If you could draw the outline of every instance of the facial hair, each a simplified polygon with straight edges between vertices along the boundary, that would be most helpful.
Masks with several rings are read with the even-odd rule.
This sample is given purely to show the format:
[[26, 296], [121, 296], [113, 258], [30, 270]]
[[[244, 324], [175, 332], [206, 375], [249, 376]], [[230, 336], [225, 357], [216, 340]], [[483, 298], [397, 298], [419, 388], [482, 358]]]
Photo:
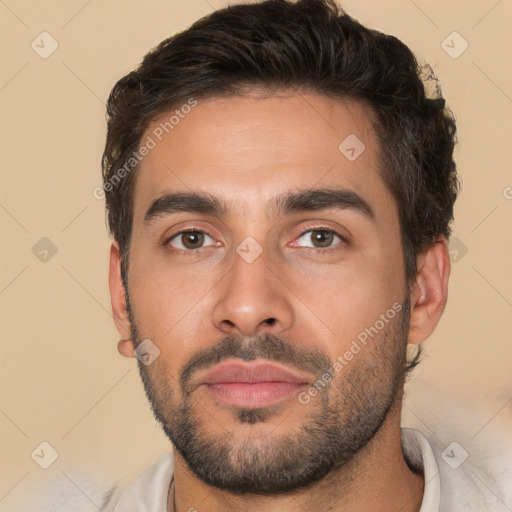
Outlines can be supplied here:
[[[194, 398], [192, 380], [196, 370], [208, 368], [228, 359], [239, 359], [246, 361], [264, 359], [281, 363], [315, 375], [320, 379], [335, 363], [319, 348], [298, 347], [288, 339], [266, 332], [254, 337], [227, 336], [214, 345], [197, 351], [180, 370], [177, 379], [170, 375], [164, 361], [160, 357], [147, 367], [140, 360], [138, 364], [144, 388], [156, 418], [161, 424], [166, 435], [194, 474], [207, 485], [236, 494], [280, 495], [311, 485], [349, 462], [370, 443], [383, 424], [390, 409], [403, 387], [407, 363], [406, 358], [407, 336], [409, 321], [409, 296], [404, 300], [401, 312], [364, 346], [305, 406], [297, 400], [293, 407], [303, 407], [304, 419], [299, 427], [285, 434], [239, 438], [227, 427], [214, 434], [198, 413], [199, 406]], [[276, 410], [271, 406], [262, 408], [236, 408], [233, 413], [234, 426], [271, 422]], [[132, 313], [132, 339], [140, 343], [141, 337]]]

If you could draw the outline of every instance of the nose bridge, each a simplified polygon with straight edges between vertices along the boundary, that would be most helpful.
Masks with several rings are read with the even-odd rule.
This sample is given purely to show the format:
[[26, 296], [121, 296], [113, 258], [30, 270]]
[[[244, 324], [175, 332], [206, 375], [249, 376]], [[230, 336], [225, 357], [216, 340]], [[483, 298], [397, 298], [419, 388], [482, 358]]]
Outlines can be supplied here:
[[229, 334], [235, 333], [250, 336], [254, 335], [263, 330], [281, 331], [289, 328], [293, 318], [292, 307], [286, 293], [286, 289], [276, 275], [276, 271], [272, 270], [269, 254], [254, 238], [248, 237], [239, 244], [234, 255], [231, 269], [227, 276], [227, 281], [214, 308], [213, 321], [218, 328]]
[[230, 283], [233, 292], [240, 292], [238, 284], [245, 286], [249, 291], [253, 286], [261, 293], [266, 293], [272, 284], [272, 277], [275, 277], [275, 273], [271, 270], [270, 263], [269, 251], [264, 249], [253, 237], [246, 237], [239, 245], [236, 249], [236, 255], [233, 259], [232, 273], [233, 277]]

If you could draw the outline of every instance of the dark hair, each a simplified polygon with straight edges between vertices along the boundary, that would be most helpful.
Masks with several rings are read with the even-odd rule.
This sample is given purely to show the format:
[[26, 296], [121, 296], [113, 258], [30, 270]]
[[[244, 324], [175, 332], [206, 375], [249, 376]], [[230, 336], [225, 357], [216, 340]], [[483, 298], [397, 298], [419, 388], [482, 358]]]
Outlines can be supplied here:
[[[188, 29], [165, 40], [145, 56], [140, 66], [118, 81], [110, 94], [107, 105], [108, 133], [102, 162], [108, 225], [121, 250], [123, 275], [126, 275], [133, 216], [133, 190], [137, 168], [135, 156], [149, 123], [164, 113], [193, 99], [240, 94], [251, 88], [275, 90], [292, 88], [319, 93], [333, 97], [348, 97], [360, 100], [370, 107], [380, 142], [383, 176], [396, 201], [400, 217], [406, 273], [408, 280], [415, 276], [416, 270], [415, 256], [432, 244], [442, 235], [449, 236], [458, 185], [453, 154], [456, 127], [452, 114], [445, 106], [438, 83], [430, 67], [420, 66], [409, 48], [395, 37], [366, 28], [349, 16], [332, 0], [268, 0], [256, 4], [236, 5], [216, 11], [196, 22]], [[424, 82], [435, 86], [432, 97], [426, 94]], [[125, 167], [128, 161], [133, 162], [133, 169]]]

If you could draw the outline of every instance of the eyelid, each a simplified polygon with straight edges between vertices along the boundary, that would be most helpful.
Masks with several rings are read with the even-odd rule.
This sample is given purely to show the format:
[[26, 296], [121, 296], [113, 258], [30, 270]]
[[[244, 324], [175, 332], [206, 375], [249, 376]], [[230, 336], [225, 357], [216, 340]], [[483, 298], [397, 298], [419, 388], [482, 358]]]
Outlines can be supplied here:
[[[169, 236], [164, 236], [163, 246], [168, 246], [172, 240], [182, 234], [192, 232], [198, 232], [203, 233], [213, 239], [217, 243], [195, 249], [184, 249], [172, 247], [172, 250], [188, 252], [196, 252], [209, 247], [221, 246], [223, 242], [219, 242], [216, 236], [212, 235], [209, 230], [202, 226], [192, 224], [187, 224], [187, 226], [180, 228]], [[303, 229], [298, 235], [294, 236], [292, 243], [306, 234], [313, 231], [323, 231], [334, 234], [340, 238], [343, 244], [349, 244], [349, 236], [341, 234], [341, 230], [321, 224], [322, 225], [313, 225]], [[308, 247], [304, 247], [302, 248], [317, 250], [325, 252], [336, 247], [339, 243], [333, 246], [324, 248]]]
[[179, 228], [177, 231], [173, 231], [172, 235], [164, 236], [163, 246], [170, 246], [170, 242], [177, 237], [185, 233], [195, 232], [199, 232], [204, 234], [214, 240], [215, 244], [212, 244], [194, 249], [183, 249], [171, 246], [171, 249], [177, 251], [192, 252], [197, 251], [208, 248], [208, 247], [217, 246], [221, 244], [214, 235], [210, 234], [208, 230], [203, 227], [188, 224], [186, 227]]
[[[343, 235], [337, 230], [331, 227], [328, 227], [324, 225], [320, 225], [318, 226], [310, 226], [300, 232], [300, 234], [294, 237], [291, 247], [295, 248], [299, 248], [312, 250], [316, 251], [327, 252], [331, 250], [336, 250], [340, 244], [345, 246], [349, 244], [349, 240], [347, 236]], [[296, 245], [296, 241], [301, 238], [308, 233], [316, 231], [322, 231], [326, 232], [331, 233], [338, 237], [341, 241], [332, 246], [326, 247], [325, 248], [319, 247], [300, 246]]]
[[[200, 233], [196, 230], [186, 230], [184, 231], [175, 233], [172, 237], [170, 237], [167, 243], [172, 245], [172, 242], [179, 238], [181, 235], [191, 233]], [[204, 245], [201, 247], [194, 248], [176, 247], [173, 246], [173, 249], [189, 251], [190, 251], [202, 249], [216, 244], [211, 244]], [[212, 236], [205, 232], [200, 232], [207, 237], [211, 238], [215, 243], [215, 239]], [[181, 245], [183, 245], [183, 242], [181, 242]]]
[[343, 240], [347, 242], [349, 242], [348, 241], [347, 237], [343, 235], [333, 228], [322, 226], [318, 227], [310, 227], [299, 234], [296, 238], [299, 238], [305, 235], [306, 233], [314, 231], [323, 231], [327, 232], [332, 233], [338, 236]]

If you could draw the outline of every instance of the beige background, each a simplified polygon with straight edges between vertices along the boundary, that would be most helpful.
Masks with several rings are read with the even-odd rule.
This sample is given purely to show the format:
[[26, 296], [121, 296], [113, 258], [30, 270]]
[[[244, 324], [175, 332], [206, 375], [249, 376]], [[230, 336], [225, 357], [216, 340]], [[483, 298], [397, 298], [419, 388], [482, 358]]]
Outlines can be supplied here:
[[[100, 160], [105, 136], [104, 103], [114, 82], [136, 65], [151, 46], [228, 2], [223, 0], [111, 1], [0, 1], [2, 62], [0, 72], [2, 186], [0, 206], [2, 237], [0, 298], [2, 320], [0, 425], [1, 443], [0, 511], [29, 511], [29, 496], [57, 483], [56, 500], [62, 489], [76, 497], [75, 510], [98, 510], [95, 486], [116, 480], [122, 485], [169, 448], [146, 403], [134, 360], [122, 359], [116, 352], [117, 335], [111, 318], [107, 282], [108, 238], [105, 232], [103, 202], [93, 197], [93, 189], [100, 184]], [[512, 79], [510, 53], [512, 1], [344, 1], [346, 10], [364, 23], [400, 37], [421, 58], [431, 63], [442, 81], [444, 93], [457, 116], [460, 142], [456, 155], [464, 187], [456, 208], [455, 235], [458, 239], [458, 260], [453, 264], [449, 302], [446, 313], [434, 336], [426, 344], [426, 356], [409, 384], [403, 423], [420, 428], [445, 446], [456, 440], [472, 457], [510, 450], [512, 425], [512, 309], [511, 234], [512, 202], [511, 149]], [[30, 455], [45, 440], [60, 454], [50, 469], [41, 469]], [[30, 46], [42, 31], [48, 31], [60, 47], [44, 60]], [[440, 45], [455, 30], [470, 46], [455, 60]], [[59, 251], [44, 263], [31, 250], [42, 237], [48, 237]], [[69, 510], [63, 503], [52, 510]], [[455, 39], [455, 51], [462, 42]]]

